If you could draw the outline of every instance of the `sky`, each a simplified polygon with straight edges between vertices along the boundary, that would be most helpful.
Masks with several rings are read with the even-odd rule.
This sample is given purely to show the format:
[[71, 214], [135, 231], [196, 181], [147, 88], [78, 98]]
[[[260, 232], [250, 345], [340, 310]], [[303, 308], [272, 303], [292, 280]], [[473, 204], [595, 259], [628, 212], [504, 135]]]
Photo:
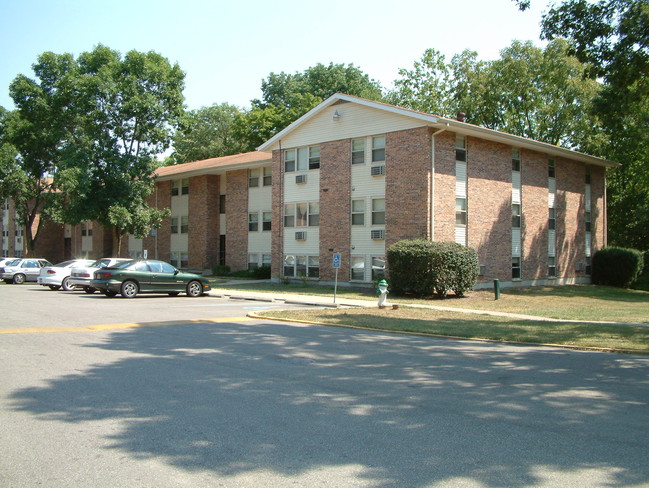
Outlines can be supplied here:
[[541, 16], [549, 7], [549, 0], [532, 0], [532, 8], [522, 13], [512, 0], [266, 0], [181, 0], [0, 0], [0, 106], [13, 110], [14, 105], [9, 95], [9, 84], [19, 73], [33, 79], [32, 66], [42, 52], [70, 53], [76, 57], [101, 43], [124, 54], [132, 49], [143, 52], [156, 51], [185, 71], [185, 103], [189, 110], [226, 102], [242, 108], [250, 107], [250, 100], [261, 97], [261, 82], [271, 73], [297, 73], [319, 63], [352, 64], [387, 89], [391, 88], [400, 68], [411, 68], [427, 48], [435, 48], [449, 58], [466, 49], [475, 50], [481, 60], [498, 59], [500, 51], [514, 40], [530, 40], [541, 48], [544, 44], [539, 38]]

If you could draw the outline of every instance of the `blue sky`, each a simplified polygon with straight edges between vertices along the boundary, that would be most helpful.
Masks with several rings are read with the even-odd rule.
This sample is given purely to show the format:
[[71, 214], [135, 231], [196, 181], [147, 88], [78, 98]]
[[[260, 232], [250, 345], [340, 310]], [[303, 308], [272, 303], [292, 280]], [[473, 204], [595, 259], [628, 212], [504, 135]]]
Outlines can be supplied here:
[[193, 109], [225, 102], [247, 108], [251, 99], [261, 97], [261, 81], [272, 72], [296, 73], [318, 63], [352, 63], [388, 89], [397, 78], [399, 68], [410, 68], [427, 48], [435, 48], [449, 57], [468, 48], [476, 51], [482, 60], [497, 59], [500, 50], [510, 45], [512, 40], [530, 40], [539, 46], [543, 45], [539, 38], [541, 16], [548, 8], [548, 0], [532, 0], [532, 9], [521, 13], [512, 0], [390, 0], [269, 0], [212, 0], [103, 0], [0, 0], [0, 105], [12, 110], [13, 104], [8, 94], [10, 82], [19, 74], [33, 77], [31, 66], [42, 52], [69, 53], [77, 56], [100, 43], [124, 53], [132, 49], [158, 52], [186, 71], [186, 107]]

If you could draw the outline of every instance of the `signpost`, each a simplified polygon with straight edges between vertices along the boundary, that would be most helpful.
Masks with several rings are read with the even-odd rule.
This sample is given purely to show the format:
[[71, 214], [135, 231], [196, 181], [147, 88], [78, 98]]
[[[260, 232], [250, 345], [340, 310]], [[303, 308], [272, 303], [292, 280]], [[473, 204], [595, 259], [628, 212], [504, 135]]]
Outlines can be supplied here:
[[338, 269], [340, 268], [341, 264], [341, 254], [339, 253], [334, 253], [333, 255], [333, 259], [332, 266], [335, 270], [335, 277], [334, 298], [334, 303], [336, 303], [337, 286], [338, 278]]

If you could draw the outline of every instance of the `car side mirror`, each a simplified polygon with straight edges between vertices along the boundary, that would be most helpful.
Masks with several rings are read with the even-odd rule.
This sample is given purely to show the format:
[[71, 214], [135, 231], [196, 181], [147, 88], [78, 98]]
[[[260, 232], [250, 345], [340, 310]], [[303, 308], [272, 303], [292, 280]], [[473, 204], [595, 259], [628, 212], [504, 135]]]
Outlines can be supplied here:
[[179, 272], [179, 270], [177, 269], [174, 270], [174, 275], [177, 275]]

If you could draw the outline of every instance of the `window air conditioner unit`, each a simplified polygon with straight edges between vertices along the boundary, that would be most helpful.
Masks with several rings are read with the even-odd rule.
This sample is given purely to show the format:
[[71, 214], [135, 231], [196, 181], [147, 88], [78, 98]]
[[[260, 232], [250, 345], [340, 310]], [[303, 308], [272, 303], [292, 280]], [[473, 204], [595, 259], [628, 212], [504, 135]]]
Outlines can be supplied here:
[[297, 231], [299, 232], [295, 232], [295, 240], [300, 241], [305, 241], [306, 239], [306, 231]]
[[305, 184], [307, 181], [307, 175], [305, 174], [299, 174], [301, 175], [296, 175], [295, 179], [295, 183], [298, 184]]
[[371, 169], [371, 176], [381, 176], [385, 175], [385, 165], [379, 165], [377, 166], [372, 166]]
[[382, 228], [378, 230], [371, 230], [371, 239], [374, 240], [384, 240], [385, 238], [385, 232]]

